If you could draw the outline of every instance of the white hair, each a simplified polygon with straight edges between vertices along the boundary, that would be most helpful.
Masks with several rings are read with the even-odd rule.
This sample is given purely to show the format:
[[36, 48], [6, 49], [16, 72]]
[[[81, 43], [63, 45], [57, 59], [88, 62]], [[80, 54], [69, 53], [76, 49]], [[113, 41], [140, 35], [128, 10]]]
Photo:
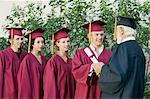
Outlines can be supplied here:
[[120, 27], [123, 27], [124, 28], [124, 32], [127, 37], [133, 36], [134, 37], [135, 37], [137, 32], [136, 31], [136, 30], [130, 27], [122, 25], [118, 25], [117, 28], [118, 31]]

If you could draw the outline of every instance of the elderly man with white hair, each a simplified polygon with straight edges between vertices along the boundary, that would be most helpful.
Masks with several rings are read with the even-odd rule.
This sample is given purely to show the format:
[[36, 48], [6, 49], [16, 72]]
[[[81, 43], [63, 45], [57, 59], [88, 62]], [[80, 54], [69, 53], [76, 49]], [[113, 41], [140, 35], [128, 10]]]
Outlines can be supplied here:
[[101, 99], [139, 99], [143, 98], [144, 90], [144, 86], [145, 66], [145, 58], [142, 50], [138, 44], [135, 39], [136, 30], [136, 26], [135, 21], [133, 18], [119, 16], [118, 15], [116, 24], [117, 24], [115, 29], [117, 32], [115, 35], [117, 40], [117, 44], [113, 50], [113, 53], [111, 58], [108, 64], [103, 64], [102, 62], [98, 63], [98, 65], [93, 66], [95, 72], [99, 77], [99, 85], [102, 91], [102, 94]]

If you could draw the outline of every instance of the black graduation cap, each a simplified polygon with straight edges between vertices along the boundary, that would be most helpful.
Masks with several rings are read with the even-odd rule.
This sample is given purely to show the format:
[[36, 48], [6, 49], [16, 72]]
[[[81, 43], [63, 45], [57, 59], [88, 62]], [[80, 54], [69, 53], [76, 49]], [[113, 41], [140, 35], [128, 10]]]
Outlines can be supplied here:
[[117, 19], [117, 25], [122, 25], [130, 27], [134, 29], [136, 29], [135, 19], [130, 17], [118, 16]]

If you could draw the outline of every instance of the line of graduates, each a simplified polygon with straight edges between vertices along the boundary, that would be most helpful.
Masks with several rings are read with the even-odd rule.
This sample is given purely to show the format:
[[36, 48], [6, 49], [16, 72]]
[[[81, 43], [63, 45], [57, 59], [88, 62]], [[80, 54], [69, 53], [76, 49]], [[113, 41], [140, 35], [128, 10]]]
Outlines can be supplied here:
[[[89, 46], [76, 50], [72, 59], [68, 55], [69, 51], [70, 39], [68, 34], [71, 30], [65, 27], [63, 27], [55, 32], [55, 33], [50, 35], [53, 43], [51, 44], [55, 44], [56, 48], [55, 54], [47, 61], [45, 57], [41, 53], [44, 46], [45, 40], [43, 36], [44, 29], [39, 28], [33, 31], [27, 35], [29, 45], [28, 52], [23, 52], [21, 48], [23, 44], [23, 38], [22, 32], [23, 28], [7, 28], [9, 31], [9, 37], [10, 47], [0, 51], [0, 99], [45, 99], [87, 99], [113, 98], [117, 99], [121, 98], [125, 98], [125, 95], [118, 89], [124, 89], [125, 83], [121, 87], [117, 82], [120, 76], [114, 76], [114, 74], [119, 72], [125, 70], [128, 65], [128, 61], [121, 60], [117, 61], [118, 56], [114, 56], [114, 53], [106, 49], [103, 44], [104, 36], [105, 36], [104, 31], [104, 27], [105, 23], [99, 20], [98, 20], [85, 24], [81, 26], [89, 31], [88, 32], [87, 36], [89, 40]], [[141, 68], [142, 72], [134, 76], [138, 75], [140, 81], [136, 87], [138, 86], [138, 90], [137, 94], [133, 93], [134, 87], [132, 87], [131, 92], [129, 92], [128, 98], [132, 97], [133, 98], [137, 98], [135, 97], [141, 98], [143, 97], [144, 79], [144, 66], [136, 68]], [[117, 25], [125, 25], [130, 27], [134, 27], [133, 20], [129, 21], [127, 17], [118, 17], [118, 22], [122, 20], [120, 24]], [[130, 83], [135, 84], [135, 79], [131, 79]], [[121, 56], [119, 58], [123, 60], [125, 56]], [[139, 64], [143, 65], [144, 61]], [[126, 80], [124, 81], [121, 80], [121, 82], [127, 82]], [[125, 66], [120, 68], [120, 65]], [[140, 53], [142, 56], [143, 54], [141, 51]], [[141, 59], [145, 58], [143, 55]], [[121, 51], [125, 51], [122, 48]], [[119, 92], [119, 97], [117, 93], [117, 92]], [[108, 64], [113, 66], [106, 65]], [[122, 55], [120, 51], [120, 55]], [[115, 87], [113, 91], [114, 85]]]

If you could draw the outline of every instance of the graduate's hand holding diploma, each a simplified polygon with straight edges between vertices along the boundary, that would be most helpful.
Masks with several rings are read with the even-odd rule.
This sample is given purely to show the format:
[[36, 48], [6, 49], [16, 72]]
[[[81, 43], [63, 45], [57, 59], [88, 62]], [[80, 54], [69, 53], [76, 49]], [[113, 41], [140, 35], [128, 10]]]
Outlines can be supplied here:
[[98, 77], [101, 71], [102, 67], [104, 64], [103, 62], [98, 62], [100, 63], [93, 63], [92, 66], [94, 70], [94, 72], [95, 72]]

